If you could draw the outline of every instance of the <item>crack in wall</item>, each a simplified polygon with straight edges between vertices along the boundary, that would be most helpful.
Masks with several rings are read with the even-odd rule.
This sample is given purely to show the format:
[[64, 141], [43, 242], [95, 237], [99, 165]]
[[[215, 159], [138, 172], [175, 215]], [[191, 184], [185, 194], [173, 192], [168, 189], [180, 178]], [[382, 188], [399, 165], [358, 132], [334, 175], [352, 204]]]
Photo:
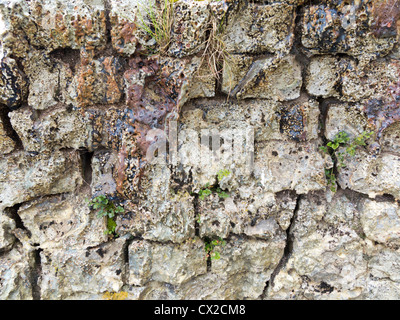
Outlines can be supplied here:
[[269, 288], [273, 286], [275, 277], [286, 265], [288, 261], [292, 254], [293, 247], [293, 243], [294, 239], [291, 233], [292, 228], [298, 212], [301, 199], [306, 195], [301, 194], [297, 197], [296, 201], [296, 205], [293, 212], [293, 215], [290, 221], [290, 224], [286, 231], [286, 244], [283, 253], [283, 255], [275, 269], [273, 271], [269, 279], [266, 283], [261, 298], [262, 300], [266, 299], [266, 296]]

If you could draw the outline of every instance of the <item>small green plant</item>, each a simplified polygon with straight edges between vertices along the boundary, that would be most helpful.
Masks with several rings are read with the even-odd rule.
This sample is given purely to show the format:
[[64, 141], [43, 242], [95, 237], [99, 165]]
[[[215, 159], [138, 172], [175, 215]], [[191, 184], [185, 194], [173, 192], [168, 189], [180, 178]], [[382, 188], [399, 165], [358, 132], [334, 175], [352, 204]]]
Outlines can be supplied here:
[[229, 170], [225, 169], [220, 169], [222, 170], [219, 170], [217, 174], [217, 178], [219, 182], [225, 177], [229, 176], [232, 173]]
[[114, 219], [116, 213], [124, 213], [124, 209], [120, 206], [116, 207], [114, 203], [104, 195], [102, 195], [95, 197], [89, 201], [89, 205], [92, 209], [97, 210], [97, 217], [100, 218], [107, 217], [107, 228], [104, 233], [110, 235], [117, 235], [115, 232], [116, 227], [116, 223]]
[[220, 252], [217, 250], [216, 249], [217, 246], [225, 246], [227, 242], [220, 237], [217, 239], [212, 240], [207, 238], [205, 240], [205, 250], [207, 259], [209, 256], [211, 260], [216, 260], [220, 259]]
[[[330, 155], [337, 168], [342, 168], [346, 167], [345, 160], [346, 155], [354, 156], [358, 146], [366, 146], [366, 142], [375, 132], [367, 132], [365, 131], [356, 137], [352, 141], [346, 132], [342, 131], [335, 135], [333, 140], [328, 142], [325, 146], [321, 146], [320, 149], [323, 152]], [[329, 186], [332, 192], [337, 192], [336, 177], [334, 171], [334, 167], [329, 169], [325, 169], [325, 175]], [[345, 152], [339, 151], [339, 147], [344, 147]]]
[[217, 178], [218, 184], [214, 185], [210, 185], [210, 183], [206, 183], [206, 185], [200, 190], [198, 194], [200, 200], [204, 200], [207, 196], [211, 195], [213, 192], [217, 194], [220, 198], [224, 199], [229, 197], [229, 195], [227, 192], [223, 191], [219, 185], [219, 182], [221, 182], [223, 178], [228, 176], [232, 173], [230, 171], [225, 169], [220, 169], [217, 174]]
[[[174, 16], [173, 3], [177, 0], [164, 0], [159, 9], [156, 2], [155, 6], [150, 3], [152, 2], [146, 4], [146, 6], [139, 6], [138, 19], [139, 20], [136, 24], [139, 28], [149, 35], [156, 43], [158, 45], [158, 49], [160, 53], [165, 53], [167, 50], [171, 40], [171, 33], [173, 22]], [[144, 12], [145, 16], [141, 13]]]

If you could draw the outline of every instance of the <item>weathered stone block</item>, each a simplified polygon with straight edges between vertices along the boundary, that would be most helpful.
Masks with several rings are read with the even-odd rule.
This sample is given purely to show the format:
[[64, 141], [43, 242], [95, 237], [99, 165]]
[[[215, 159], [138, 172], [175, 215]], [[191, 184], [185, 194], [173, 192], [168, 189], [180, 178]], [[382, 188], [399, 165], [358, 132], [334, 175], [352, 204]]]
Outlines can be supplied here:
[[399, 183], [400, 179], [400, 167], [399, 156], [388, 153], [382, 153], [378, 155], [371, 154], [364, 150], [360, 149], [356, 153], [354, 157], [345, 157], [345, 167], [339, 169], [338, 182], [341, 187], [351, 189], [368, 195], [373, 198], [377, 195], [389, 194], [393, 195], [396, 199], [400, 199], [400, 187]]
[[330, 97], [339, 97], [338, 87], [340, 79], [340, 74], [339, 72], [340, 68], [338, 59], [334, 56], [324, 55], [320, 56], [312, 57], [309, 65], [307, 70], [306, 85], [306, 89], [309, 94], [317, 97], [321, 97], [325, 98]]
[[300, 143], [288, 142], [284, 143], [272, 141], [257, 147], [256, 152], [254, 166], [254, 175], [265, 191], [277, 193], [276, 192], [289, 189], [296, 190], [297, 194], [307, 193], [312, 191], [325, 189], [326, 185], [324, 169], [325, 165], [325, 161], [317, 150], [317, 145], [312, 143]]
[[177, 288], [178, 295], [192, 299], [231, 299], [235, 300], [248, 299], [258, 299], [262, 294], [266, 284], [277, 265], [282, 257], [285, 244], [285, 238], [278, 238], [270, 241], [252, 240], [246, 240], [240, 237], [234, 236], [230, 240], [225, 246], [218, 246], [214, 249], [220, 251], [220, 259], [211, 261], [211, 272], [199, 276], [192, 282], [185, 283]]
[[69, 47], [74, 49], [78, 49], [82, 46], [86, 47], [87, 49], [104, 46], [106, 41], [106, 17], [104, 4], [104, 0], [83, 1], [85, 0], [74, 0], [69, 2], [45, 0], [28, 2], [22, 1], [15, 1], [5, 4], [6, 7], [2, 10], [6, 12], [5, 17], [11, 20], [11, 29], [6, 31], [16, 32], [20, 29], [22, 29], [31, 45], [43, 48], [49, 52], [55, 49]]
[[0, 160], [0, 208], [12, 207], [13, 205], [34, 199], [36, 197], [60, 193], [73, 192], [82, 182], [80, 163], [80, 159], [76, 152], [64, 152], [56, 151], [50, 155], [42, 153], [37, 155], [33, 155], [23, 152], [13, 153], [12, 155], [4, 157]]
[[32, 252], [25, 252], [20, 245], [10, 251], [0, 256], [0, 300], [33, 300], [32, 289], [32, 270], [34, 258]]
[[210, 17], [210, 12], [208, 8], [208, 2], [202, 1], [181, 0], [174, 3], [173, 10], [173, 16], [174, 18], [171, 30], [171, 38], [168, 53], [173, 56], [181, 58], [181, 57], [197, 53], [205, 47], [206, 32], [209, 27]]
[[294, 6], [281, 2], [265, 5], [254, 3], [242, 4], [237, 7], [235, 12], [230, 14], [224, 32], [224, 41], [226, 46], [226, 50], [232, 53], [280, 53], [289, 51], [293, 41], [293, 35], [295, 15]]
[[135, 202], [128, 202], [125, 206], [126, 214], [122, 215], [117, 218], [118, 232], [128, 232], [135, 235], [141, 235], [144, 239], [163, 242], [168, 242], [181, 243], [195, 236], [193, 195], [191, 197], [187, 191], [177, 190], [175, 194], [170, 185], [171, 173], [167, 166], [149, 166], [147, 171], [141, 181], [141, 191]]
[[23, 224], [29, 231], [29, 239], [27, 239], [29, 244], [38, 246], [43, 249], [84, 248], [97, 246], [101, 243], [106, 241], [107, 237], [104, 233], [106, 226], [104, 219], [98, 218], [94, 212], [91, 212], [87, 203], [83, 197], [79, 197], [72, 195], [58, 195], [44, 198], [40, 200], [35, 200], [27, 203], [20, 207], [18, 214], [21, 219]]
[[141, 240], [132, 242], [129, 246], [129, 284], [134, 285], [143, 285], [151, 280], [169, 283], [173, 285], [178, 285], [207, 272], [206, 254], [204, 250], [204, 243], [199, 239], [189, 240], [179, 245], [167, 244], [159, 244]]
[[77, 104], [81, 107], [99, 104], [114, 104], [119, 102], [123, 95], [122, 65], [118, 57], [108, 56], [97, 59], [93, 59], [93, 51], [87, 51], [83, 50], [81, 53], [81, 65], [79, 66], [78, 73], [75, 77], [77, 88]]
[[46, 150], [51, 151], [58, 150], [64, 148], [70, 148], [77, 149], [86, 147], [90, 136], [90, 130], [89, 121], [83, 118], [80, 112], [61, 107], [62, 108], [53, 108], [52, 110], [42, 114], [38, 117], [35, 116], [34, 111], [28, 108], [19, 109], [8, 114], [9, 115], [12, 126], [17, 133], [23, 144], [24, 150], [34, 152], [38, 152]]
[[222, 87], [223, 92], [239, 99], [252, 98], [266, 98], [281, 101], [292, 100], [300, 97], [300, 91], [302, 84], [301, 67], [294, 57], [290, 55], [283, 58], [270, 57], [266, 58], [254, 58], [253, 56], [237, 55], [231, 55], [229, 60], [224, 63]]
[[273, 285], [268, 288], [266, 298], [271, 299], [342, 299], [359, 298], [364, 293], [368, 272], [367, 261], [364, 255], [364, 248], [365, 244], [361, 236], [362, 232], [359, 228], [359, 222], [356, 204], [351, 202], [344, 196], [338, 192], [329, 204], [322, 193], [308, 195], [300, 199], [297, 214], [290, 230], [290, 235], [293, 240], [293, 246], [287, 263], [274, 278]]
[[39, 283], [41, 291], [41, 299], [45, 300], [82, 299], [88, 299], [94, 295], [103, 294], [107, 292], [120, 292], [123, 285], [123, 278], [125, 274], [124, 250], [126, 239], [119, 238], [114, 241], [98, 246], [85, 249], [73, 249], [69, 248], [57, 249], [46, 249], [40, 252], [42, 272]]
[[369, 61], [374, 59], [378, 56], [383, 56], [390, 52], [396, 41], [396, 35], [391, 35], [388, 37], [379, 37], [375, 35], [371, 25], [374, 19], [370, 8], [374, 1], [369, 0], [355, 5], [348, 4], [344, 2], [330, 1], [326, 3], [317, 5], [306, 6], [302, 20], [302, 36], [301, 41], [304, 47], [308, 49], [312, 54], [327, 53], [344, 53], [356, 57], [364, 67]]
[[399, 216], [400, 212], [397, 203], [379, 202], [371, 200], [364, 200], [361, 212], [361, 224], [366, 237], [372, 240], [385, 245], [398, 245], [400, 242], [400, 220]]
[[367, 118], [362, 110], [356, 106], [352, 106], [347, 104], [330, 104], [329, 107], [325, 123], [325, 135], [327, 139], [332, 141], [337, 134], [342, 131], [347, 133], [350, 139], [353, 139], [361, 134], [365, 131], [369, 131]]
[[135, 53], [138, 41], [137, 28], [136, 22], [140, 19], [137, 15], [138, 11], [138, 5], [139, 1], [125, 0], [110, 0], [110, 7], [111, 37], [111, 41], [114, 49], [121, 54], [131, 55]]

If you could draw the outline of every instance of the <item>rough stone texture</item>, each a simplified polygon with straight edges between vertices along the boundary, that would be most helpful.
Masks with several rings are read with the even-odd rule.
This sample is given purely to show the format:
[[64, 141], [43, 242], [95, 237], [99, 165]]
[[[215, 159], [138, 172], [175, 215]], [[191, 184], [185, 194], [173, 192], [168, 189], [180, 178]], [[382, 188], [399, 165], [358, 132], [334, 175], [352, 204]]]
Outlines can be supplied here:
[[273, 285], [268, 288], [266, 298], [271, 299], [382, 299], [389, 296], [395, 299], [398, 295], [399, 285], [396, 273], [398, 254], [398, 248], [385, 248], [374, 240], [380, 232], [387, 235], [393, 232], [400, 230], [395, 223], [388, 230], [383, 226], [376, 210], [386, 217], [382, 220], [387, 222], [392, 211], [397, 209], [397, 204], [392, 204], [370, 200], [356, 199], [340, 193], [330, 200], [317, 194], [301, 199], [291, 233], [293, 237], [293, 250], [286, 264], [273, 280]]
[[31, 270], [34, 263], [34, 258], [32, 252], [23, 250], [22, 246], [17, 246], [10, 251], [0, 256], [0, 296], [1, 300], [33, 300]]
[[[98, 219], [94, 213], [91, 213], [85, 199], [70, 195], [49, 196], [39, 200], [30, 201], [19, 208], [18, 213], [25, 228], [30, 231], [28, 243], [43, 249], [82, 248], [93, 247], [99, 245], [107, 239], [103, 232], [106, 228], [104, 219]], [[24, 243], [25, 239], [20, 240]]]
[[284, 144], [275, 141], [259, 147], [255, 161], [255, 168], [254, 172], [255, 176], [259, 181], [264, 190], [271, 192], [277, 192], [289, 189], [294, 190], [299, 194], [307, 193], [311, 191], [325, 189], [326, 183], [324, 175], [325, 159], [321, 157], [319, 153], [315, 152], [317, 148], [316, 144], [308, 143], [299, 145], [293, 142], [288, 142]]
[[120, 53], [128, 55], [131, 55], [135, 53], [138, 40], [136, 34], [138, 30], [135, 21], [137, 17], [138, 8], [137, 3], [139, 1], [109, 0], [110, 6], [110, 20], [112, 28], [110, 32], [111, 34], [111, 40], [113, 47]]
[[339, 66], [338, 67], [339, 62], [336, 56], [322, 55], [312, 57], [307, 70], [306, 85], [306, 89], [309, 94], [315, 96], [324, 98], [333, 97], [339, 97], [338, 87], [340, 79]]
[[89, 134], [87, 125], [79, 112], [63, 107], [61, 108], [55, 108], [48, 112], [44, 113], [37, 117], [32, 109], [25, 108], [21, 108], [8, 114], [9, 115], [12, 126], [17, 133], [23, 144], [24, 150], [34, 152], [38, 152], [46, 150], [51, 151], [64, 148], [70, 148], [77, 149], [86, 147]]
[[206, 32], [209, 28], [210, 12], [208, 8], [208, 3], [205, 1], [197, 1], [184, 0], [176, 2], [174, 5], [174, 19], [171, 34], [171, 44], [168, 50], [170, 54], [177, 57], [181, 57], [197, 53], [205, 46]]
[[0, 54], [1, 59], [0, 66], [1, 64], [0, 85], [0, 103], [6, 105], [11, 108], [19, 105], [26, 98], [27, 88], [27, 83], [23, 73], [19, 69], [15, 60], [11, 58], [5, 57], [2, 58]]
[[327, 53], [344, 53], [355, 57], [365, 64], [378, 56], [383, 56], [390, 52], [396, 40], [396, 33], [383, 37], [376, 36], [371, 25], [374, 19], [371, 9], [374, 1], [370, 0], [360, 2], [352, 6], [344, 2], [330, 0], [320, 4], [305, 6], [304, 13], [302, 20], [302, 36], [301, 41], [304, 47], [312, 54]]
[[3, 211], [0, 215], [0, 252], [2, 251], [6, 251], [12, 248], [13, 245], [15, 241], [15, 237], [13, 234], [14, 229], [15, 231], [16, 225], [16, 224], [14, 220], [6, 215]]
[[288, 52], [292, 44], [295, 15], [293, 6], [285, 3], [276, 3], [264, 5], [256, 3], [249, 3], [245, 5], [242, 4], [237, 7], [234, 14], [230, 14], [224, 33], [226, 45], [226, 50], [233, 53], [277, 53]]
[[3, 120], [0, 119], [0, 152], [3, 154], [7, 154], [11, 152], [15, 149], [15, 145], [16, 146], [14, 141], [10, 136], [7, 131], [4, 124]]
[[345, 156], [345, 163], [346, 167], [339, 169], [338, 181], [341, 187], [350, 189], [359, 192], [367, 194], [374, 199], [378, 195], [388, 194], [393, 195], [396, 199], [400, 199], [399, 173], [398, 169], [400, 164], [399, 161], [399, 156], [391, 153], [382, 153], [377, 156], [369, 153], [361, 149], [356, 152], [354, 157]]
[[48, 155], [44, 154], [32, 155], [26, 152], [19, 152], [2, 158], [0, 162], [0, 208], [12, 207], [13, 205], [27, 201], [41, 196], [67, 192], [74, 192], [81, 183], [81, 174], [79, 166], [79, 158], [75, 152], [62, 152], [58, 151]]
[[[302, 0], [212, 1], [178, 0], [171, 4], [173, 20], [158, 15], [165, 1], [119, 0], [2, 0], [0, 10], [0, 299], [237, 299], [400, 299], [400, 226], [399, 213], [400, 185], [400, 65], [399, 60], [400, 8], [398, 0], [329, 1], [306, 1]], [[352, 140], [364, 132], [373, 132], [365, 145], [356, 146], [355, 155], [348, 154], [344, 143], [326, 153], [323, 149], [342, 131]], [[88, 202], [99, 196], [107, 197], [108, 205], [124, 208], [109, 219], [98, 216], [99, 210]], [[171, 25], [168, 39], [157, 40], [142, 27], [144, 22], [155, 33], [159, 25]], [[338, 152], [345, 153], [342, 166]]]
[[[123, 285], [122, 279], [126, 272], [123, 258], [124, 246], [126, 245], [124, 237], [113, 242], [100, 245], [100, 246], [83, 249], [68, 248], [68, 250], [62, 249], [54, 249], [44, 250], [40, 253], [42, 266], [42, 275], [39, 281], [41, 289], [41, 299], [90, 299], [94, 296], [102, 294], [106, 292], [119, 292]], [[97, 291], [93, 291], [95, 287]]]
[[223, 92], [239, 99], [252, 98], [262, 98], [275, 99], [279, 101], [292, 100], [299, 97], [302, 84], [301, 72], [301, 68], [294, 56], [287, 56], [281, 59], [274, 57], [258, 59], [252, 56], [238, 55], [231, 55], [229, 60], [224, 64], [222, 88]]
[[192, 239], [178, 245], [152, 243], [148, 241], [133, 241], [129, 247], [129, 284], [139, 286], [145, 285], [149, 280], [169, 283], [173, 285], [179, 285], [207, 272], [206, 254], [204, 250], [203, 242], [199, 239]]
[[[189, 283], [182, 285], [178, 290], [179, 296], [191, 299], [257, 299], [262, 293], [266, 283], [270, 278], [272, 272], [279, 262], [284, 250], [285, 243], [285, 239], [278, 237], [271, 241], [251, 240], [246, 240], [240, 237], [233, 237], [231, 241], [225, 246], [217, 248], [222, 256], [219, 260], [213, 260], [211, 272], [196, 278], [194, 287]], [[235, 287], [229, 286], [228, 283], [236, 283]]]

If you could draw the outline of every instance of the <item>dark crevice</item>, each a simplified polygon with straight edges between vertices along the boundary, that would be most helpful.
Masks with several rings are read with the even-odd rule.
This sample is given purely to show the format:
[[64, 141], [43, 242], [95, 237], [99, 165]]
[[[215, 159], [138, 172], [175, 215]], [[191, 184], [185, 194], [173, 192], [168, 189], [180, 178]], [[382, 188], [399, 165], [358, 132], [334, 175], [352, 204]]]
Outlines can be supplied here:
[[[134, 240], [138, 240], [138, 238], [131, 235], [127, 238], [125, 244], [123, 248], [123, 259], [125, 268], [125, 272], [123, 274], [122, 280], [124, 284], [128, 284], [129, 272], [130, 267], [129, 258], [129, 247]], [[125, 234], [124, 238], [126, 236]]]
[[23, 144], [20, 138], [17, 133], [12, 126], [11, 123], [10, 119], [8, 115], [9, 110], [6, 107], [0, 106], [0, 119], [3, 125], [5, 131], [8, 136], [14, 141], [16, 150], [23, 150]]
[[300, 202], [304, 195], [299, 195], [296, 201], [296, 205], [291, 219], [290, 224], [286, 231], [286, 244], [284, 250], [283, 255], [277, 266], [272, 273], [270, 279], [267, 281], [262, 295], [261, 298], [264, 299], [268, 289], [271, 286], [273, 286], [274, 280], [276, 276], [280, 271], [283, 267], [284, 268], [287, 262], [291, 256], [293, 248], [294, 237], [291, 233], [291, 230], [293, 226], [293, 224], [297, 216], [297, 213], [299, 209], [299, 206]]
[[80, 61], [80, 50], [78, 49], [66, 48], [59, 48], [61, 49], [56, 49], [52, 51], [49, 55], [54, 58], [68, 64], [72, 72], [75, 73], [77, 65], [79, 65]]
[[85, 182], [90, 186], [92, 182], [92, 160], [94, 152], [88, 152], [90, 151], [83, 149], [85, 150], [79, 150], [80, 158], [81, 156], [82, 172], [82, 176]]
[[19, 229], [23, 230], [27, 232], [29, 237], [31, 235], [30, 231], [25, 227], [21, 218], [18, 213], [19, 210], [22, 205], [22, 202], [11, 207], [5, 208], [4, 211], [6, 215], [14, 221], [17, 229]]
[[34, 251], [33, 252], [34, 258], [33, 256], [34, 262], [31, 271], [32, 294], [33, 300], [41, 300], [41, 289], [39, 285], [39, 280], [42, 274], [42, 270], [41, 259], [40, 253], [44, 250], [40, 249], [38, 249]]
[[200, 213], [199, 206], [200, 206], [199, 202], [199, 198], [198, 194], [194, 194], [193, 204], [194, 208], [194, 218], [195, 236], [200, 237], [200, 224], [199, 226]]

